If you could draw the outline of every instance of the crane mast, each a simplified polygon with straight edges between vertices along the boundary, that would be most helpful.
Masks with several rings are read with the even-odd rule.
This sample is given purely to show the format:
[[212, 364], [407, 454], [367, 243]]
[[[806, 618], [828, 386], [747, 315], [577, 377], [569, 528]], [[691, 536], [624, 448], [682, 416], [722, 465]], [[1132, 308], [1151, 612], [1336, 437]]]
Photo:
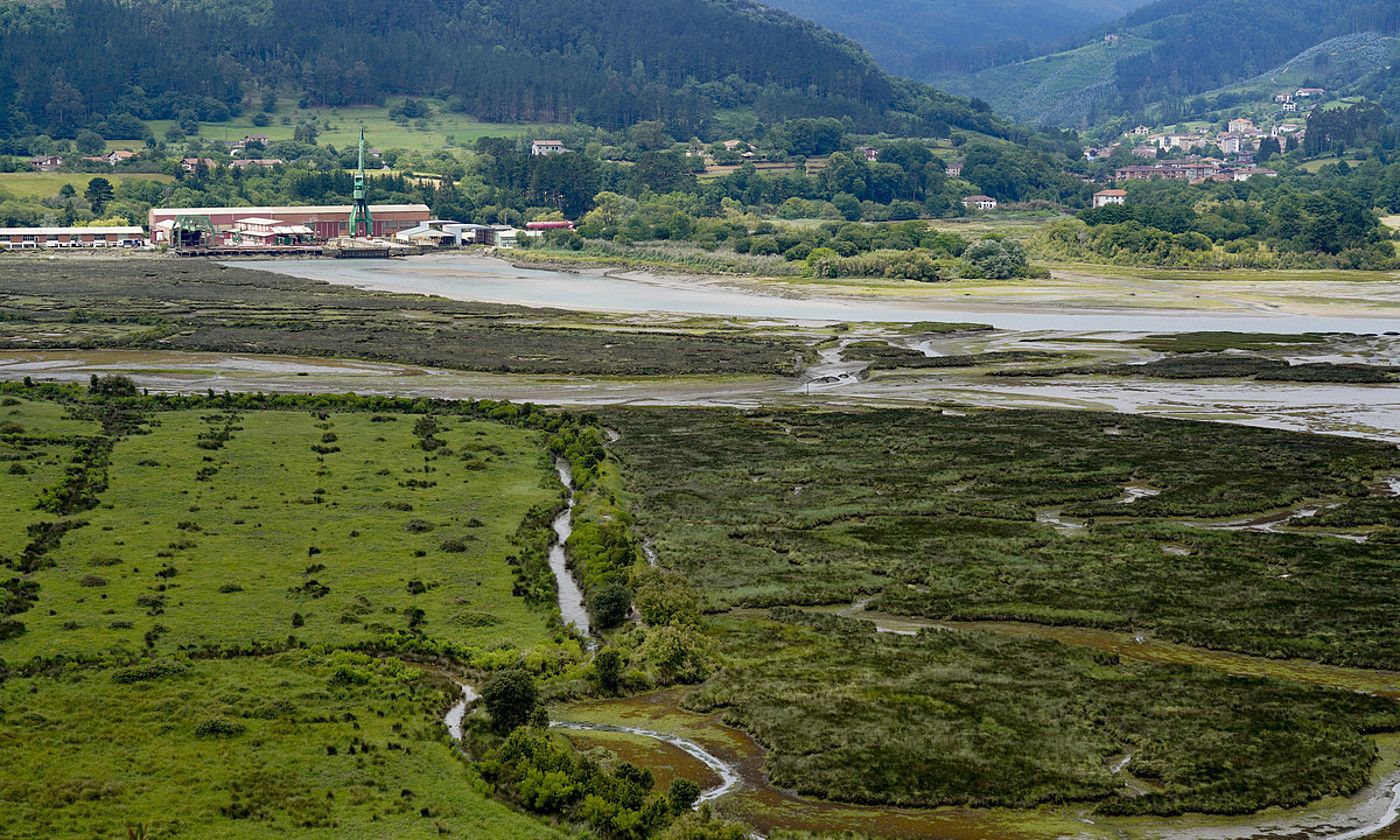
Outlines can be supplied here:
[[360, 131], [358, 165], [354, 178], [353, 204], [349, 220], [348, 235], [353, 238], [357, 237], [370, 238], [373, 234], [373, 223], [366, 195], [364, 162], [365, 154], [365, 134], [363, 126]]

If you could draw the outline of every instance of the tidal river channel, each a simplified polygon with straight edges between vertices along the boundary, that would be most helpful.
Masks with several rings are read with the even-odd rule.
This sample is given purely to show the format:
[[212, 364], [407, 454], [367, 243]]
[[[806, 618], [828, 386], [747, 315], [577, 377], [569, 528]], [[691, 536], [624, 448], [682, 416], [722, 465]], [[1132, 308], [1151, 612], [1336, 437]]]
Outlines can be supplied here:
[[516, 267], [504, 261], [480, 256], [435, 255], [395, 260], [287, 260], [239, 261], [230, 265], [373, 290], [435, 295], [451, 299], [590, 312], [686, 314], [811, 322], [848, 322], [974, 321], [1007, 330], [1031, 330], [1171, 332], [1223, 330], [1282, 333], [1326, 332], [1379, 333], [1400, 329], [1400, 317], [1346, 317], [1248, 310], [1248, 314], [1207, 314], [1176, 311], [1097, 311], [1086, 307], [1027, 302], [1016, 308], [987, 302], [961, 303], [907, 296], [839, 296], [840, 289], [827, 291], [774, 281], [771, 293], [752, 284], [740, 287], [721, 278], [663, 276], [598, 270], [566, 271]]

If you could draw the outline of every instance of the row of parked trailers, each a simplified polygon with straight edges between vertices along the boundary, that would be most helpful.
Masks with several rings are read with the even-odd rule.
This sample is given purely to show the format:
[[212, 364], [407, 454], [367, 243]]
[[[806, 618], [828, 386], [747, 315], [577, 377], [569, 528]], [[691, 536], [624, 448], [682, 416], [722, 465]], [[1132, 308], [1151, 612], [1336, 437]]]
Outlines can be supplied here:
[[143, 229], [138, 226], [97, 226], [93, 227], [0, 227], [0, 247], [9, 250], [70, 248], [101, 248], [144, 247], [147, 243]]

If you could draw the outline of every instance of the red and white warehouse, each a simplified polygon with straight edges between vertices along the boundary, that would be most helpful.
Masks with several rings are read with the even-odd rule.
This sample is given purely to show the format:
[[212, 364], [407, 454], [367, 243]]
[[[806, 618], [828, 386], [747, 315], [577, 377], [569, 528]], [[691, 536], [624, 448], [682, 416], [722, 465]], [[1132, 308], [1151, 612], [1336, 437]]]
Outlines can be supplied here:
[[[276, 220], [287, 226], [304, 226], [310, 228], [318, 239], [325, 240], [347, 235], [351, 205], [330, 206], [284, 206], [177, 208], [152, 208], [148, 213], [148, 227], [153, 243], [168, 242], [170, 228], [179, 216], [206, 217], [216, 233], [221, 234], [232, 230], [239, 220], [255, 218]], [[391, 239], [396, 233], [422, 224], [430, 218], [429, 208], [422, 204], [386, 205], [370, 205], [373, 226], [372, 235]]]

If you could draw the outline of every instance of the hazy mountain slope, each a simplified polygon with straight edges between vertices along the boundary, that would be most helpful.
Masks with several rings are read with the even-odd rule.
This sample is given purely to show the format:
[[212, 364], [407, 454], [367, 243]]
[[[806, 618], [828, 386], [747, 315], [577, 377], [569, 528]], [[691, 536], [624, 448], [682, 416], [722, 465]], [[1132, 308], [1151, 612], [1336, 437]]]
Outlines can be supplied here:
[[1114, 19], [1143, 4], [1147, 0], [982, 0], [973, 3], [962, 0], [883, 0], [867, 3], [853, 3], [836, 0], [765, 0], [772, 5], [831, 28], [860, 42], [886, 70], [916, 78], [946, 67], [1009, 51], [1022, 55], [1034, 48], [1052, 45]]
[[[1221, 0], [1206, 4], [1190, 0], [1159, 0], [1098, 31], [1079, 48], [989, 69], [959, 80], [948, 74], [934, 78], [935, 83], [964, 93], [978, 95], [1019, 120], [1076, 126], [1104, 113], [1132, 113], [1245, 81], [1269, 72], [1319, 44], [1344, 35], [1369, 32], [1393, 34], [1400, 30], [1400, 3], [1388, 0]], [[1052, 98], [1077, 89], [1061, 80], [1072, 80], [1085, 94], [1069, 102]], [[1117, 46], [1105, 43], [1102, 36], [1110, 31], [1122, 37]]]

